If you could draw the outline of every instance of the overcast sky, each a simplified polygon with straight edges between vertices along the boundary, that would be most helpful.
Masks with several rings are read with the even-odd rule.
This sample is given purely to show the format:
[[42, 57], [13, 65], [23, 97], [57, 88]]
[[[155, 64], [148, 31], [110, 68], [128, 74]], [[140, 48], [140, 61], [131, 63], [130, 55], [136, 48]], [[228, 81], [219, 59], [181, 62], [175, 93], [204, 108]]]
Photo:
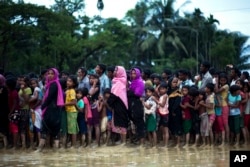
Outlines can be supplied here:
[[[250, 0], [191, 0], [191, 3], [187, 4], [186, 6], [181, 8], [181, 11], [190, 11], [190, 12], [194, 11], [194, 8], [200, 8], [202, 12], [203, 12], [205, 16], [209, 16], [209, 14], [213, 14], [215, 18], [220, 21], [219, 29], [227, 29], [231, 31], [239, 31], [246, 35], [250, 35], [250, 22], [249, 18], [250, 14]], [[104, 4], [104, 8], [100, 15], [103, 17], [116, 17], [120, 19], [124, 17], [126, 12], [127, 11], [135, 6], [137, 0], [103, 0]], [[100, 13], [97, 8], [97, 0], [85, 0], [85, 14], [89, 16], [99, 15]], [[41, 5], [45, 5], [48, 7], [54, 3], [54, 0], [25, 0], [25, 2], [29, 2]], [[176, 0], [175, 8], [179, 8], [186, 0]]]

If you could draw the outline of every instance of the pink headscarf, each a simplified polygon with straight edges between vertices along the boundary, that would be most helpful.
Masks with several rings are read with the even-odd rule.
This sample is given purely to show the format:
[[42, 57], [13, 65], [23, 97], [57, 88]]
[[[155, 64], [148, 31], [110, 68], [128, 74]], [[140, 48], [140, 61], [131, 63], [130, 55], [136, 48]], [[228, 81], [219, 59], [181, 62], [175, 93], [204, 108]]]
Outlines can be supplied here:
[[5, 77], [4, 76], [0, 74], [0, 86], [5, 86]]
[[[49, 69], [48, 70], [48, 71], [51, 70], [55, 73], [53, 74], [55, 74], [53, 79], [49, 79], [47, 75], [46, 78], [45, 84], [46, 82], [45, 88], [46, 92], [45, 90], [45, 94], [43, 98], [43, 102], [46, 98], [47, 99], [49, 92], [50, 85], [53, 83], [56, 83], [57, 85], [58, 90], [57, 93], [57, 106], [63, 106], [64, 104], [63, 92], [61, 86], [60, 82], [59, 81], [59, 73], [57, 69], [53, 68]], [[43, 115], [46, 110], [46, 107], [43, 111]]]
[[116, 66], [116, 75], [114, 77], [112, 81], [112, 85], [111, 92], [112, 93], [120, 98], [123, 102], [127, 109], [128, 109], [127, 91], [126, 84], [127, 86], [127, 78], [126, 69], [125, 71], [124, 67], [120, 66]]

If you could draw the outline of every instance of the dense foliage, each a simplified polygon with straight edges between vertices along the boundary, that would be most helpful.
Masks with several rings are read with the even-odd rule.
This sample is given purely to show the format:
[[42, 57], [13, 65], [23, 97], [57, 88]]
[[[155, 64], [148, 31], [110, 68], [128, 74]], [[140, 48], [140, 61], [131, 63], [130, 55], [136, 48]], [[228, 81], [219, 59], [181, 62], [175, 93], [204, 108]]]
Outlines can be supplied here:
[[0, 67], [7, 71], [22, 73], [30, 71], [39, 72], [40, 70], [50, 66], [55, 66], [61, 70], [66, 70], [70, 72], [75, 72], [78, 67], [85, 66], [92, 69], [97, 63], [101, 62], [108, 65], [114, 65], [118, 64], [123, 65], [127, 68], [137, 65], [151, 68], [158, 72], [166, 67], [172, 69], [185, 68], [190, 69], [194, 74], [197, 70], [197, 66], [200, 61], [209, 60], [215, 68], [220, 69], [224, 68], [226, 64], [234, 64], [238, 66], [242, 69], [248, 69], [250, 66], [246, 63], [249, 57], [245, 51], [249, 47], [245, 46], [248, 37], [238, 32], [230, 32], [226, 30], [218, 30], [216, 26], [220, 23], [211, 14], [207, 19], [199, 9], [195, 9], [193, 13], [187, 13], [182, 18], [179, 14], [179, 9], [173, 9], [174, 0], [155, 0], [139, 1], [134, 9], [129, 10], [126, 16], [122, 21], [115, 18], [102, 18], [98, 16], [92, 18], [79, 14], [84, 12], [84, 0], [56, 0], [54, 5], [49, 9], [43, 6], [39, 6], [32, 4], [27, 4], [20, 1], [16, 3], [10, 0], [2, 0], [0, 4]]

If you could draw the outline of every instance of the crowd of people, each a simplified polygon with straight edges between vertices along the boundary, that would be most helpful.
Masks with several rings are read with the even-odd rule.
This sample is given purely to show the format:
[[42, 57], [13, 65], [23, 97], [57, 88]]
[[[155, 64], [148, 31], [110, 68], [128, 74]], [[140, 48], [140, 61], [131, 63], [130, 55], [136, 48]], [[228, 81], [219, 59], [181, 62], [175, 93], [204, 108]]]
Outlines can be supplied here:
[[96, 65], [94, 73], [88, 73], [87, 69], [83, 67], [78, 69], [77, 74], [71, 75], [64, 71], [60, 72], [55, 68], [50, 68], [42, 71], [39, 77], [33, 73], [16, 76], [10, 72], [0, 74], [0, 137], [4, 148], [21, 149], [31, 148], [40, 151], [47, 145], [57, 148], [73, 148], [106, 145], [117, 143], [123, 146], [129, 143], [142, 146], [146, 143], [152, 147], [160, 146], [165, 147], [211, 147], [215, 146], [222, 147], [229, 145], [238, 146], [242, 144], [249, 144], [250, 140], [249, 134], [250, 124], [250, 88], [249, 75], [247, 71], [242, 72], [230, 65], [220, 72], [210, 67], [210, 62], [203, 62], [200, 66], [200, 73], [193, 77], [187, 69], [180, 69], [173, 72], [167, 68], [161, 73], [154, 73], [149, 69], [142, 69], [138, 66], [128, 70], [121, 66], [113, 66], [107, 67], [103, 64]]

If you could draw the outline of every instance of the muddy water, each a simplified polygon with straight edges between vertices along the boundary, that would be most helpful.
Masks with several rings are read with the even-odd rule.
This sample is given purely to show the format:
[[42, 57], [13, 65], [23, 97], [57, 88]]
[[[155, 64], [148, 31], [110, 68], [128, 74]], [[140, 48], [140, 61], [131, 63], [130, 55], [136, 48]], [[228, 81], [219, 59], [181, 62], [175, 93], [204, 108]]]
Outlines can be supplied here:
[[104, 147], [94, 148], [71, 149], [54, 151], [50, 149], [46, 149], [40, 153], [36, 153], [33, 151], [28, 150], [24, 151], [19, 150], [15, 151], [9, 150], [0, 150], [0, 167], [9, 167], [13, 166], [20, 167], [24, 166], [25, 167], [33, 166], [40, 167], [50, 166], [71, 167], [93, 166], [112, 167], [132, 167], [136, 166], [151, 167], [165, 166], [163, 167], [171, 166], [175, 167], [177, 166], [196, 167], [200, 166], [205, 167], [221, 166], [222, 167], [229, 166], [229, 150], [250, 150], [250, 146], [239, 147], [237, 148], [226, 146], [223, 148], [213, 147], [215, 148], [189, 148], [185, 149], [181, 148], [180, 149], [170, 148], [166, 149], [161, 147], [152, 149], [153, 148], [144, 148], [128, 146], [114, 146]]

